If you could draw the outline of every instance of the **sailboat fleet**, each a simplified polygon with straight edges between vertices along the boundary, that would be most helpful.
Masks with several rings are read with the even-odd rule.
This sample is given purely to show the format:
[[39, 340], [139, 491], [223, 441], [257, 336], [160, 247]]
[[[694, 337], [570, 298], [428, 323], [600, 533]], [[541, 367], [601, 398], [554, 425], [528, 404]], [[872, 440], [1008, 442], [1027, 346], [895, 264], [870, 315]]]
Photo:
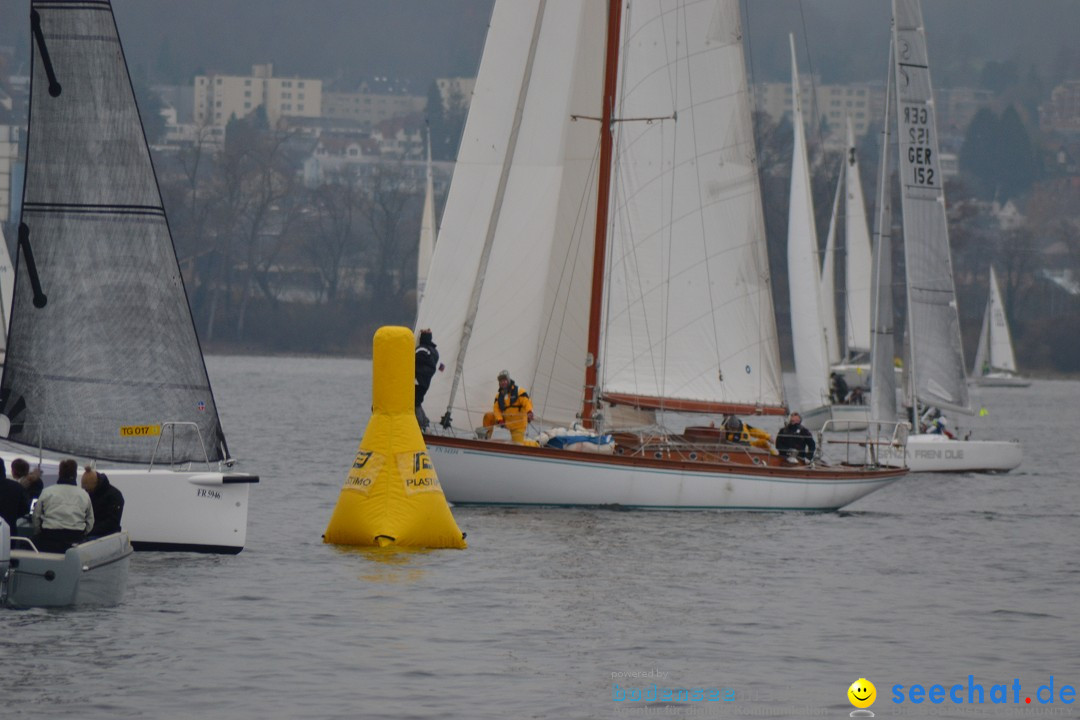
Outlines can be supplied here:
[[[647, 508], [829, 511], [842, 507], [916, 470], [1010, 470], [1022, 461], [1019, 443], [904, 431], [896, 407], [888, 162], [881, 165], [872, 253], [851, 126], [823, 264], [816, 234], [794, 43], [791, 39], [794, 144], [787, 244], [798, 407], [821, 442], [813, 462], [779, 454], [739, 417], [785, 415], [791, 406], [783, 391], [737, 0], [711, 2], [497, 0], [437, 245], [430, 154], [417, 272], [418, 326], [434, 330], [447, 370], [426, 396], [441, 420], [426, 438], [448, 499], [460, 504], [607, 505]], [[4, 351], [0, 401], [0, 458], [35, 457], [51, 480], [62, 456], [76, 455], [105, 466], [128, 500], [123, 522], [135, 548], [238, 553], [245, 543], [249, 486], [259, 478], [234, 471], [198, 342], [109, 2], [59, 3], [34, 0], [30, 124], [15, 266], [0, 252], [0, 310]], [[894, 0], [888, 102], [895, 110], [906, 266], [908, 360], [906, 401], [916, 425], [925, 412], [971, 413], [953, 281], [925, 34], [918, 0]], [[519, 445], [483, 426], [503, 367], [530, 391], [542, 435], [586, 439], [569, 450], [530, 439]], [[996, 275], [990, 267], [989, 297], [972, 375], [978, 384], [1021, 386]], [[853, 369], [873, 380], [869, 406], [830, 403], [828, 373]], [[844, 332], [839, 332], [833, 281], [840, 197], [845, 197]]]

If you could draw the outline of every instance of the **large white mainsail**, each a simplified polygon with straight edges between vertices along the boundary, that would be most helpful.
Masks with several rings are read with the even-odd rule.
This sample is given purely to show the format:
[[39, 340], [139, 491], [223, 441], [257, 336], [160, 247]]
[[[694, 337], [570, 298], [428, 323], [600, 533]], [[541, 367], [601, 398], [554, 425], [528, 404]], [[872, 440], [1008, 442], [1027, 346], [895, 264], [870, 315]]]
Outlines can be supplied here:
[[[736, 2], [714, 3], [634, 2], [626, 10], [617, 124], [604, 321], [599, 357], [603, 399], [623, 405], [682, 410], [781, 408], [783, 392]], [[549, 423], [568, 425], [581, 413], [586, 364], [598, 148], [606, 14], [600, 3], [535, 2], [496, 5], [418, 325], [440, 329], [435, 338], [452, 377], [433, 384], [427, 403], [451, 411], [456, 424], [464, 412], [475, 427], [495, 397], [495, 374], [504, 367], [533, 395], [537, 414]]]
[[550, 423], [569, 425], [580, 411], [585, 366], [589, 292], [592, 273], [592, 229], [595, 216], [594, 180], [597, 133], [596, 121], [571, 116], [597, 117], [600, 113], [606, 10], [602, 3], [525, 1], [496, 3], [424, 296], [417, 327], [432, 327], [449, 377], [437, 376], [425, 400], [428, 407], [452, 413], [456, 425], [479, 426], [495, 395], [498, 370], [504, 368], [535, 397], [536, 414]]
[[609, 399], [621, 397], [645, 406], [720, 410], [721, 406], [783, 405], [782, 384], [768, 267], [737, 3], [725, 2], [636, 2], [628, 4], [624, 27], [612, 202], [606, 323], [600, 361], [603, 396]]
[[895, 72], [900, 175], [907, 283], [909, 340], [911, 349], [911, 373], [917, 403], [970, 413], [949, 242], [936, 124], [936, 111], [931, 85], [922, 15], [918, 0], [894, 0]]
[[989, 286], [990, 291], [974, 362], [973, 375], [987, 374], [991, 372], [1017, 373], [1017, 367], [1011, 337], [995, 271], [991, 265], [990, 269]]
[[793, 34], [790, 38], [792, 66], [793, 125], [794, 139], [788, 222], [788, 272], [790, 293], [791, 325], [797, 384], [797, 404], [804, 412], [828, 404], [829, 392], [828, 383], [829, 371], [822, 318], [818, 248], [809, 172], [794, 40]]
[[845, 283], [846, 287], [845, 300], [846, 333], [845, 354], [848, 358], [855, 354], [869, 352], [870, 345], [871, 308], [872, 304], [871, 287], [872, 262], [870, 240], [853, 128], [850, 115], [847, 119], [847, 146], [845, 168]]

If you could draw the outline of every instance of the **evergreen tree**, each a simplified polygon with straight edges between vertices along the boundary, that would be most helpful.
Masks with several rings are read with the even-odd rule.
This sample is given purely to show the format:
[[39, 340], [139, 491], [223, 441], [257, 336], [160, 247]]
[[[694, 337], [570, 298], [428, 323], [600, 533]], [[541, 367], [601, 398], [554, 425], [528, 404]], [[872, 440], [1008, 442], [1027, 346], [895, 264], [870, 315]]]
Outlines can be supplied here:
[[996, 189], [994, 181], [999, 122], [997, 117], [991, 109], [984, 107], [977, 112], [968, 127], [959, 155], [960, 171], [968, 177], [974, 194], [981, 199], [992, 200]]
[[1038, 168], [1037, 154], [1023, 121], [1015, 106], [1010, 105], [1002, 114], [998, 124], [998, 140], [996, 152], [996, 171], [997, 199], [1003, 203], [1009, 199], [1017, 197], [1028, 192], [1036, 179]]

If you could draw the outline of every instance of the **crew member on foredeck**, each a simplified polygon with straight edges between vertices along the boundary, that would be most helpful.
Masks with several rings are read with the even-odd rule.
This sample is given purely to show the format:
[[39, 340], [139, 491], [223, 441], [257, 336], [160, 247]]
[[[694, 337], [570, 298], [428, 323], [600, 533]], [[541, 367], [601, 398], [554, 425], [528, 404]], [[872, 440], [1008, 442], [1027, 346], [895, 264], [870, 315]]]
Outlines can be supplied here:
[[484, 424], [487, 429], [496, 425], [506, 427], [510, 432], [512, 441], [517, 444], [525, 444], [525, 432], [528, 422], [532, 421], [534, 417], [532, 404], [528, 394], [524, 389], [519, 388], [511, 378], [507, 370], [501, 370], [498, 375], [499, 389], [493, 404], [493, 411], [484, 416]]

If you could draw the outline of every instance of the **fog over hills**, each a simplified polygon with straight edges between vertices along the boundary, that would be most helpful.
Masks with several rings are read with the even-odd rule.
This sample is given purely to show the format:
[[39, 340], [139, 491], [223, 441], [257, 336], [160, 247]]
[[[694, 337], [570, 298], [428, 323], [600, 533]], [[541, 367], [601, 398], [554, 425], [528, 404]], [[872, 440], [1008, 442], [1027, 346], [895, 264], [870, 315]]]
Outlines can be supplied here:
[[[158, 82], [188, 82], [194, 74], [207, 71], [247, 74], [252, 63], [273, 62], [276, 74], [350, 80], [379, 75], [410, 79], [423, 85], [436, 77], [475, 74], [491, 10], [492, 0], [114, 0], [115, 13], [132, 71]], [[924, 0], [924, 12], [937, 86], [973, 85], [986, 62], [1014, 62], [1023, 77], [1033, 65], [1048, 80], [1080, 76], [1080, 52], [1074, 37], [1080, 25], [1080, 2], [1068, 0]], [[828, 82], [873, 81], [884, 76], [891, 4], [885, 0], [741, 0], [754, 81], [788, 79], [787, 34], [794, 31], [805, 61]], [[18, 57], [28, 57], [28, 1], [0, 4], [0, 43], [17, 49]]]

